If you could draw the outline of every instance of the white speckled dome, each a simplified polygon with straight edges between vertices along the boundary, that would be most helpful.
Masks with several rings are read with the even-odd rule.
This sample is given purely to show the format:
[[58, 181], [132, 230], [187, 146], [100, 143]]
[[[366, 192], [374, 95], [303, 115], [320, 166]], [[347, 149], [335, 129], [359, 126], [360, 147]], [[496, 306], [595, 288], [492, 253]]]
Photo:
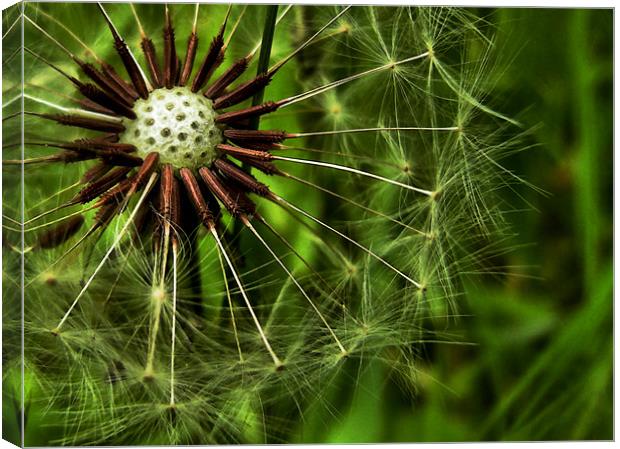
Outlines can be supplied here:
[[210, 166], [218, 156], [217, 145], [222, 142], [222, 133], [215, 123], [216, 114], [212, 107], [212, 101], [199, 94], [194, 93], [187, 87], [178, 87], [170, 89], [163, 88], [152, 91], [147, 99], [137, 99], [133, 109], [137, 117], [134, 121], [126, 118], [123, 122], [125, 129], [119, 141], [137, 146], [137, 156], [144, 157], [152, 151], [160, 153], [160, 163], [169, 163], [176, 168], [186, 167], [194, 169], [203, 166]]

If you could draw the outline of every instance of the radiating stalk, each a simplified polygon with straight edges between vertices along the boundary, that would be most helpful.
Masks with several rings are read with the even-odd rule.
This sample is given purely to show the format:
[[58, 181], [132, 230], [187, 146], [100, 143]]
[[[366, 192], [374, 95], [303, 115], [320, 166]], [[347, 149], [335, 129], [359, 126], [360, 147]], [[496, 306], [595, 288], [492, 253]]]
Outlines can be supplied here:
[[84, 294], [94, 279], [123, 237], [128, 230], [141, 206], [154, 184], [158, 175], [153, 172], [142, 194], [127, 221], [121, 229], [113, 243], [110, 247], [93, 273], [87, 281], [59, 323], [53, 331], [54, 334], [58, 334], [62, 326], [80, 299]]

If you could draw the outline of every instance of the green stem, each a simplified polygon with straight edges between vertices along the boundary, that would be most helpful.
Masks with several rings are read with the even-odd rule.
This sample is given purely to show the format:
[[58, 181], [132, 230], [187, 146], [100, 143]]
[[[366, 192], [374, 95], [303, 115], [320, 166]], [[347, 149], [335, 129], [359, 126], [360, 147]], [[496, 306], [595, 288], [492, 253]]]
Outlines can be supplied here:
[[[278, 5], [269, 5], [267, 10], [264, 27], [260, 54], [257, 69], [257, 76], [265, 73], [269, 70], [269, 65], [277, 17]], [[252, 100], [252, 106], [255, 106], [263, 102], [264, 94], [264, 88], [258, 91], [254, 96]], [[260, 118], [260, 116], [255, 116], [250, 121], [250, 129], [258, 129]]]
[[[265, 73], [268, 71], [277, 17], [278, 5], [269, 5], [267, 8], [263, 32], [260, 52], [257, 69], [257, 76]], [[263, 102], [264, 94], [264, 88], [255, 93], [252, 99], [252, 107]], [[249, 129], [258, 129], [260, 120], [260, 116], [256, 116], [251, 119], [249, 125]], [[242, 226], [240, 220], [235, 220], [233, 227], [233, 236], [237, 236], [241, 230]], [[249, 173], [252, 167], [244, 162], [242, 168]], [[240, 239], [236, 239], [237, 245]]]

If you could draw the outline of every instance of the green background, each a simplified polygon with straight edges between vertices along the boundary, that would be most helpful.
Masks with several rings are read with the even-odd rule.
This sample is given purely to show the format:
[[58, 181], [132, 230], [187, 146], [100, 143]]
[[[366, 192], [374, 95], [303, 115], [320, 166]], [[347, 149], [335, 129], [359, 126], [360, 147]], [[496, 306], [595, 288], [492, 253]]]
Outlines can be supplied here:
[[[318, 405], [304, 416], [304, 424], [292, 429], [288, 438], [294, 442], [364, 442], [613, 439], [612, 232], [612, 48], [613, 14], [612, 10], [482, 9], [478, 13], [497, 27], [497, 49], [512, 58], [499, 80], [494, 93], [502, 113], [518, 119], [530, 132], [525, 140], [528, 149], [503, 162], [505, 166], [548, 193], [542, 194], [523, 185], [504, 193], [506, 202], [524, 205], [508, 215], [515, 235], [505, 244], [510, 250], [492, 261], [510, 276], [471, 276], [466, 285], [467, 295], [459, 301], [459, 318], [450, 324], [450, 333], [459, 344], [426, 344], [421, 351], [416, 394], [412, 400], [389, 375], [386, 366], [370, 364], [352, 386], [355, 365], [337, 379], [325, 396], [338, 410], [329, 412]], [[45, 436], [30, 435], [34, 442]]]

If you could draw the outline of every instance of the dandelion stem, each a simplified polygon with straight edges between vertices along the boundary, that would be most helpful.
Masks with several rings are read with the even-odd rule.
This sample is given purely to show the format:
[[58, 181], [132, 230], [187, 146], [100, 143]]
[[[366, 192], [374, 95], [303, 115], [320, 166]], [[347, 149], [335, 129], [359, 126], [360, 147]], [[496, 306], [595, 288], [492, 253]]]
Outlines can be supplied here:
[[[50, 226], [57, 223], [74, 216], [82, 214], [97, 207], [96, 204], [85, 209], [76, 211], [57, 219], [34, 227], [28, 228], [24, 228], [23, 232], [29, 232], [33, 231]], [[41, 214], [38, 216], [23, 223], [24, 226], [29, 223], [43, 217], [44, 216], [62, 209], [66, 205], [63, 205], [58, 207]]]
[[306, 92], [279, 101], [278, 104], [280, 108], [308, 99], [316, 95], [320, 94], [358, 79], [383, 71], [395, 68], [400, 65], [424, 58], [429, 56], [429, 52], [424, 52], [424, 53], [395, 62], [391, 62], [375, 68], [353, 75], [338, 80], [310, 90]]
[[135, 20], [138, 27], [139, 32], [142, 38], [143, 38], [147, 35], [146, 34], [140, 19], [133, 3], [130, 3], [129, 5]]
[[432, 127], [377, 127], [373, 128], [367, 128], [351, 129], [339, 130], [325, 131], [301, 133], [293, 133], [287, 135], [287, 139], [317, 136], [323, 136], [343, 134], [353, 133], [374, 132], [406, 131], [458, 131], [459, 127], [442, 127], [438, 128]]
[[122, 122], [122, 118], [117, 117], [91, 111], [84, 110], [77, 108], [67, 108], [45, 100], [37, 97], [32, 96], [28, 94], [24, 94], [23, 97], [36, 102], [55, 109], [68, 114], [72, 114], [101, 119], [103, 120], [112, 121], [120, 123]]
[[217, 252], [223, 279], [225, 287], [229, 310], [231, 315], [231, 319], [236, 343], [239, 356], [240, 364], [244, 361], [237, 329], [230, 290], [227, 276], [221, 253], [218, 248]]
[[102, 61], [89, 46], [83, 41], [68, 27], [60, 21], [54, 17], [47, 13], [39, 9], [38, 9], [36, 13], [42, 15], [50, 20], [62, 28], [66, 32], [85, 49], [87, 53], [91, 55], [92, 57], [98, 61]]
[[170, 404], [172, 407], [175, 403], [174, 390], [174, 373], [175, 351], [176, 329], [176, 317], [177, 295], [177, 246], [175, 242], [173, 242], [172, 247], [173, 286], [172, 295], [172, 318], [171, 341], [170, 379]]
[[277, 203], [284, 205], [298, 212], [313, 221], [338, 235], [362, 250], [385, 265], [400, 276], [418, 288], [422, 288], [422, 285], [396, 268], [384, 259], [372, 251], [346, 235], [327, 224], [300, 208], [292, 204], [281, 197], [280, 197], [272, 193], [271, 199]]
[[371, 173], [350, 167], [324, 162], [280, 156], [272, 156], [273, 159], [309, 165], [313, 165], [323, 167], [349, 172], [379, 180], [391, 184], [431, 197], [433, 196], [433, 192], [412, 186]]
[[247, 4], [246, 6], [245, 4], [241, 12], [237, 18], [231, 29], [228, 37], [225, 41], [223, 48], [227, 48], [229, 45], [244, 15], [247, 8]]
[[403, 222], [392, 217], [386, 214], [366, 206], [328, 189], [321, 186], [288, 173], [282, 172], [283, 176], [291, 179], [311, 187], [328, 194], [370, 213], [386, 219], [398, 225], [408, 229], [420, 235], [426, 235], [426, 233], [418, 229], [412, 227]]
[[250, 230], [267, 250], [284, 271], [299, 290], [319, 317], [326, 327], [340, 349], [341, 353], [346, 354], [346, 350], [323, 315], [293, 275], [253, 226], [245, 216], [242, 216], [241, 220]]
[[218, 247], [225, 259], [229, 268], [230, 269], [242, 295], [262, 340], [277, 369], [283, 368], [284, 364], [278, 357], [273, 350], [254, 311], [236, 271], [221, 241], [215, 228], [213, 226], [209, 228], [216, 241]]

